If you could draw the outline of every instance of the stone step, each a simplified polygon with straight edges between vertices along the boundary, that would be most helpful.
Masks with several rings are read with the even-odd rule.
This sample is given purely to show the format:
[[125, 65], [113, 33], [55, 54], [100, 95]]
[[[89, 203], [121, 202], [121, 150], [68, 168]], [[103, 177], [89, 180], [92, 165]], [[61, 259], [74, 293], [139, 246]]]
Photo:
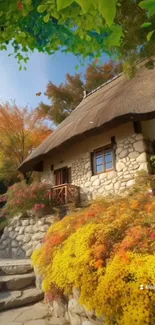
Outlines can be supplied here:
[[1, 274], [2, 272], [6, 274], [24, 274], [32, 271], [33, 270], [32, 266], [31, 261], [30, 259], [17, 260], [11, 259], [0, 259], [0, 270]]
[[44, 295], [43, 292], [35, 288], [31, 288], [21, 291], [12, 291], [0, 292], [0, 311], [16, 308], [29, 305], [31, 304], [39, 301], [42, 300]]
[[31, 285], [35, 284], [35, 277], [34, 272], [30, 272], [32, 273], [21, 274], [13, 275], [4, 275], [0, 276], [0, 291], [11, 290], [17, 290], [25, 288]]

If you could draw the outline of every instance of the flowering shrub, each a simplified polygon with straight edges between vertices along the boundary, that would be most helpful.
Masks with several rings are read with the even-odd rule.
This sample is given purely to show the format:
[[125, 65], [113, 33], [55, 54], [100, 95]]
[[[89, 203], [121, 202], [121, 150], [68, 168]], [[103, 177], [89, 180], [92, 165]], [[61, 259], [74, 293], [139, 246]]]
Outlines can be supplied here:
[[27, 185], [25, 182], [21, 182], [15, 184], [8, 189], [7, 196], [7, 202], [3, 211], [11, 216], [13, 216], [17, 214], [18, 213], [26, 213], [28, 209], [29, 210], [33, 209], [37, 211], [44, 208], [49, 205], [49, 196], [51, 196], [51, 193], [49, 193], [49, 188], [48, 184], [44, 183], [32, 183], [31, 185]]
[[140, 290], [141, 285], [146, 286], [155, 285], [155, 198], [149, 195], [147, 191], [135, 190], [135, 186], [132, 194], [131, 192], [125, 197], [115, 197], [94, 202], [90, 207], [71, 216], [66, 217], [52, 226], [49, 230], [45, 238], [43, 247], [34, 252], [32, 257], [34, 265], [38, 268], [38, 272], [44, 277], [43, 288], [48, 299], [55, 297], [59, 294], [67, 294], [71, 293], [73, 287], [80, 289], [80, 303], [84, 305], [89, 310], [94, 310], [97, 316], [104, 315], [106, 325], [142, 325], [146, 324], [151, 325], [155, 324], [155, 314], [154, 310], [155, 300], [155, 293], [151, 290]]

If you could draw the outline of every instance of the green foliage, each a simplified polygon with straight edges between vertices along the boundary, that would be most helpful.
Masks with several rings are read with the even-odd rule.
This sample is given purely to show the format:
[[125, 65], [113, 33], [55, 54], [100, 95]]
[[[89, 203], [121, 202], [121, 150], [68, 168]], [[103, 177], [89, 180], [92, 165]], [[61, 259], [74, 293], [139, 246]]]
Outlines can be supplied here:
[[155, 155], [152, 155], [150, 158], [151, 165], [154, 169], [155, 167]]
[[154, 29], [153, 31], [149, 32], [147, 36], [147, 39], [149, 42], [152, 36], [155, 31]]
[[119, 25], [114, 25], [116, 26], [112, 27], [112, 32], [110, 36], [105, 41], [105, 45], [109, 50], [112, 47], [116, 47], [120, 45], [120, 41], [123, 36], [123, 34], [122, 27]]
[[151, 22], [146, 22], [142, 24], [141, 27], [142, 28], [147, 28], [153, 25], [152, 24]]
[[155, 0], [145, 0], [141, 2], [140, 1], [139, 5], [142, 9], [146, 9], [148, 12], [148, 17], [150, 17], [154, 15], [155, 13]]
[[115, 16], [116, 16], [116, 6], [117, 0], [110, 0], [112, 1], [106, 0], [99, 0], [97, 1], [98, 3], [98, 7], [99, 11], [103, 16], [108, 25], [111, 26], [113, 24]]
[[[151, 16], [155, 15], [155, 0], [145, 0], [141, 2], [140, 2], [139, 6], [143, 9], [149, 10], [148, 11], [148, 17], [153, 17]], [[152, 36], [153, 35], [155, 30], [153, 30], [149, 32], [147, 36], [147, 41], [149, 42], [151, 40]], [[147, 23], [147, 27], [152, 25], [152, 23], [151, 22], [147, 22], [146, 24], [145, 22], [145, 28]]]
[[73, 3], [73, 0], [57, 0], [57, 10], [59, 11], [67, 7]]
[[37, 9], [37, 10], [39, 13], [43, 13], [47, 8], [47, 6], [45, 5], [39, 5]]
[[22, 68], [21, 61], [26, 63], [28, 59], [28, 52], [36, 49], [40, 52], [44, 52], [52, 54], [61, 49], [64, 52], [70, 52], [85, 59], [87, 57], [93, 58], [97, 55], [100, 56], [104, 53], [124, 59], [132, 52], [139, 52], [139, 46], [142, 49], [141, 56], [145, 57], [147, 48], [147, 56], [152, 55], [148, 49], [147, 43], [152, 44], [153, 40], [148, 35], [148, 28], [155, 29], [154, 15], [155, 13], [155, 0], [149, 0], [141, 1], [137, 0], [133, 1], [115, 0], [86, 0], [64, 0], [51, 1], [39, 0], [16, 0], [6, 0], [0, 2], [0, 46], [1, 50], [6, 50], [9, 44], [13, 45], [15, 56]]

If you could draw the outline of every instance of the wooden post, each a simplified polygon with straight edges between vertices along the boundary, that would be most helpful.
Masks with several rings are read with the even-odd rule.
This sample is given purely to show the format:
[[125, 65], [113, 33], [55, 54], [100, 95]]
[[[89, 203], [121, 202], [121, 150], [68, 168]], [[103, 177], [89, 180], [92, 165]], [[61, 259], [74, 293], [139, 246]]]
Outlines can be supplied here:
[[68, 202], [68, 184], [66, 184], [65, 187], [65, 204], [69, 203]]

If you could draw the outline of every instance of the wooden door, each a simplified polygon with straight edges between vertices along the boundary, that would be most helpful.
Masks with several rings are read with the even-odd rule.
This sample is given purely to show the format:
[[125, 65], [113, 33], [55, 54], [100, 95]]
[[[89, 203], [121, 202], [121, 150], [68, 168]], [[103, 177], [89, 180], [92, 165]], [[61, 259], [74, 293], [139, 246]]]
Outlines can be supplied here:
[[70, 176], [69, 169], [66, 167], [62, 168], [58, 170], [55, 170], [55, 185], [59, 185], [68, 183], [69, 181], [70, 183]]
[[55, 185], [59, 185], [62, 184], [61, 181], [61, 170], [56, 170], [55, 173]]

